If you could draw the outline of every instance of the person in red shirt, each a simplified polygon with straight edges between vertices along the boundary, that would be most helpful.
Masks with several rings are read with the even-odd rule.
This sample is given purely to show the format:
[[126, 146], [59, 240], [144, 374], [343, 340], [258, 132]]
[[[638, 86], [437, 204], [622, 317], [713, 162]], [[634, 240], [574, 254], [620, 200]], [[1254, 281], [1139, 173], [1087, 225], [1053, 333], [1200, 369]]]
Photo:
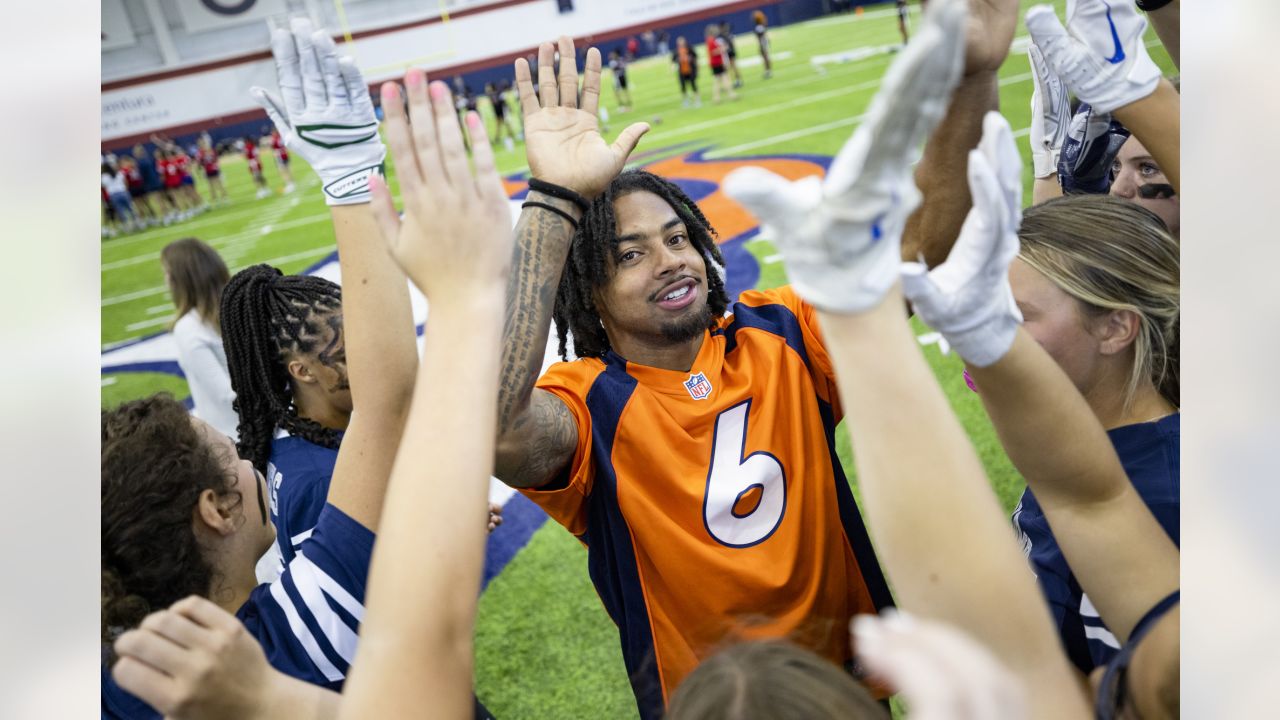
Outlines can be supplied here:
[[181, 189], [181, 176], [175, 155], [168, 150], [158, 149], [156, 153], [156, 165], [163, 178], [164, 186], [164, 194], [169, 206], [169, 211], [166, 216], [166, 222], [173, 222], [184, 218], [186, 209]]
[[285, 184], [283, 192], [287, 194], [294, 191], [295, 185], [289, 167], [289, 155], [283, 140], [278, 131], [273, 129], [269, 139], [270, 145], [274, 153], [275, 160], [279, 173]]
[[147, 198], [148, 194], [142, 173], [133, 157], [121, 154], [118, 167], [126, 174], [126, 181], [131, 198], [139, 216], [140, 222], [147, 226], [157, 223], [159, 219]]
[[175, 144], [172, 151], [179, 176], [179, 191], [183, 200], [187, 205], [188, 216], [200, 213], [209, 208], [195, 187], [195, 182], [191, 172], [191, 157]]
[[250, 137], [246, 136], [243, 140], [243, 151], [250, 172], [255, 182], [258, 186], [257, 198], [261, 199], [270, 196], [271, 192], [263, 175], [261, 161], [259, 157], [257, 143]]
[[712, 102], [718, 104], [720, 100], [720, 89], [723, 88], [731, 100], [736, 100], [737, 96], [733, 88], [726, 70], [728, 63], [728, 46], [720, 36], [720, 27], [715, 24], [709, 24], [705, 30], [705, 38], [708, 58], [713, 76], [711, 85], [712, 89]]
[[196, 159], [202, 169], [209, 184], [210, 197], [213, 202], [225, 202], [229, 200], [229, 196], [221, 179], [218, 155], [207, 138], [203, 137], [198, 142], [198, 149]]

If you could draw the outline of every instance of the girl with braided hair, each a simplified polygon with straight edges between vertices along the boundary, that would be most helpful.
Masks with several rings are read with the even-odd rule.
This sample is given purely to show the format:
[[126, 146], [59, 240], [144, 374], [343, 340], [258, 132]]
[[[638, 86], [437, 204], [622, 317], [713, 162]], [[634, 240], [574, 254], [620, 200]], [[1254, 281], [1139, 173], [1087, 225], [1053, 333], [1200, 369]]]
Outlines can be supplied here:
[[342, 435], [351, 420], [352, 402], [347, 377], [340, 286], [326, 279], [309, 276], [287, 276], [269, 265], [255, 265], [236, 274], [224, 289], [221, 304], [222, 332], [239, 421], [239, 453], [268, 479], [271, 519], [276, 528], [281, 570], [293, 557], [298, 546], [308, 537], [323, 507]]

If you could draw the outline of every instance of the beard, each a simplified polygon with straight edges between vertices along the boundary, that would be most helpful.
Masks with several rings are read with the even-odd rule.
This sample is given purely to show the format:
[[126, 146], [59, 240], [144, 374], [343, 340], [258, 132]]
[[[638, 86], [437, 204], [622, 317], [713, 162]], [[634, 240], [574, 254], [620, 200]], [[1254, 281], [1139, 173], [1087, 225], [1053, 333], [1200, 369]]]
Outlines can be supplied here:
[[681, 318], [664, 324], [661, 329], [661, 337], [670, 344], [677, 344], [686, 343], [698, 337], [711, 326], [712, 318], [710, 305], [704, 302], [700, 310], [692, 312]]

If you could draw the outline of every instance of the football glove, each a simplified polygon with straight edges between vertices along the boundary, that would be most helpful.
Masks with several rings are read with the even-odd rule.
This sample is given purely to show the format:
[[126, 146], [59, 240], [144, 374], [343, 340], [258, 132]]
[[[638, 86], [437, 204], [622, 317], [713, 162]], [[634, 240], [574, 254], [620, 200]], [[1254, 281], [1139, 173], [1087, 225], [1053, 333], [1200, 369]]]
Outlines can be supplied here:
[[924, 264], [915, 262], [901, 263], [903, 290], [921, 320], [941, 334], [967, 363], [983, 368], [1002, 358], [1012, 345], [1021, 316], [1014, 302], [1008, 279], [1008, 267], [1019, 251], [1018, 229], [1021, 219], [1021, 162], [1007, 121], [997, 112], [989, 112], [984, 119], [983, 136], [979, 146], [969, 154], [968, 176], [974, 204], [946, 261], [930, 271]]
[[912, 178], [912, 163], [918, 158], [920, 146], [943, 116], [964, 64], [966, 5], [964, 0], [935, 0], [926, 10], [921, 28], [890, 66], [863, 122], [833, 160], [825, 180], [811, 176], [792, 182], [756, 166], [730, 172], [724, 183], [725, 192], [761, 220], [764, 235], [774, 239], [784, 259], [792, 285], [802, 297], [825, 312], [858, 313], [877, 306], [897, 279], [901, 257], [901, 235], [908, 217], [921, 198]]
[[1051, 6], [1038, 4], [1027, 11], [1026, 20], [1028, 31], [1050, 66], [1077, 97], [1103, 112], [1110, 112], [1150, 95], [1156, 89], [1162, 74], [1147, 52], [1142, 38], [1148, 24], [1130, 0], [1067, 0], [1067, 27], [1063, 27]]
[[1034, 174], [1035, 178], [1045, 178], [1057, 171], [1059, 158], [1071, 118], [1069, 95], [1061, 80], [1048, 65], [1039, 49], [1032, 43], [1028, 48], [1028, 56], [1033, 76], [1034, 84], [1031, 102], [1031, 120], [1029, 136]]
[[1111, 114], [1100, 112], [1083, 102], [1071, 122], [1058, 162], [1058, 179], [1065, 193], [1107, 194], [1113, 180], [1112, 163], [1131, 133], [1112, 118]]
[[370, 202], [368, 180], [371, 175], [382, 173], [386, 149], [378, 134], [378, 121], [363, 77], [351, 58], [338, 56], [332, 40], [324, 31], [313, 31], [310, 21], [294, 17], [290, 30], [279, 28], [272, 32], [272, 48], [283, 102], [261, 87], [251, 88], [251, 95], [266, 111], [288, 148], [304, 158], [320, 177], [328, 205], [340, 205]]

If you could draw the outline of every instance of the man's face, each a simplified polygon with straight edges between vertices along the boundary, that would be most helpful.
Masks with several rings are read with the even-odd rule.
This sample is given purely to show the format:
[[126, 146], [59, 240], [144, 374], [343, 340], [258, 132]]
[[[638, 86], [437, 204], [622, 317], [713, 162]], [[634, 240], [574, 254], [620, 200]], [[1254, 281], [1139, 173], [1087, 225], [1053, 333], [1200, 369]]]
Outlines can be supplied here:
[[611, 344], [625, 356], [627, 348], [647, 348], [688, 343], [701, 336], [710, 324], [706, 263], [690, 239], [686, 227], [672, 207], [658, 195], [644, 191], [636, 191], [615, 200], [614, 208], [617, 225], [617, 242], [606, 259], [608, 278], [605, 285], [596, 291], [596, 306]]
[[1122, 146], [1112, 165], [1114, 179], [1110, 191], [1111, 195], [1132, 201], [1158, 215], [1164, 222], [1174, 236], [1178, 236], [1180, 229], [1180, 202], [1177, 196], [1166, 198], [1143, 198], [1138, 191], [1141, 186], [1151, 184], [1168, 184], [1169, 180], [1147, 150], [1136, 138], [1131, 136]]

